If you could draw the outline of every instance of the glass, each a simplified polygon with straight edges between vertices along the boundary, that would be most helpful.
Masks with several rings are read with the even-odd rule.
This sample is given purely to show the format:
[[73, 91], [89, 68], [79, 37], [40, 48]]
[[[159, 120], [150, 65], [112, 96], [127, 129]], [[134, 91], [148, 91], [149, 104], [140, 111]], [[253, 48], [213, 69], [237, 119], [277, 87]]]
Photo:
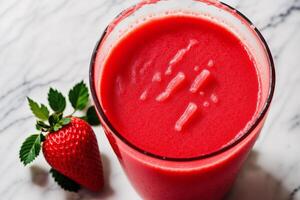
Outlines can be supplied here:
[[[134, 187], [143, 199], [165, 200], [190, 199], [213, 200], [222, 199], [230, 188], [236, 177], [238, 172], [255, 142], [265, 121], [271, 101], [273, 96], [275, 83], [275, 76], [274, 65], [270, 51], [264, 39], [261, 34], [245, 16], [233, 8], [223, 3], [213, 0], [152, 0], [144, 1], [124, 11], [107, 27], [100, 40], [97, 44], [92, 57], [90, 69], [90, 84], [94, 101], [106, 135], [127, 176]], [[196, 157], [190, 158], [182, 158], [178, 159], [158, 156], [137, 147], [117, 132], [104, 113], [101, 105], [100, 90], [101, 71], [104, 61], [108, 55], [109, 51], [118, 41], [124, 35], [147, 20], [161, 17], [167, 15], [190, 15], [199, 17], [214, 21], [218, 24], [224, 26], [237, 36], [246, 46], [256, 63], [261, 89], [258, 104], [258, 110], [255, 116], [255, 120], [231, 143], [214, 152]]]

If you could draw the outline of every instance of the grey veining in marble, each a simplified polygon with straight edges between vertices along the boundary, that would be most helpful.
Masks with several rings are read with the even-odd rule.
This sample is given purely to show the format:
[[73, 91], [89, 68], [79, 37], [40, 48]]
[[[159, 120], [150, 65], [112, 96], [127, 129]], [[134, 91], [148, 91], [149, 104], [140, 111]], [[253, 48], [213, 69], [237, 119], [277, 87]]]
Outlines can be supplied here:
[[[74, 82], [83, 79], [88, 82], [88, 67], [92, 51], [96, 42], [107, 24], [123, 9], [133, 4], [139, 0], [105, 0], [83, 1], [59, 0], [55, 1], [49, 0], [38, 1], [34, 0], [0, 0], [0, 139], [0, 153], [1, 157], [0, 166], [0, 199], [11, 200], [21, 200], [25, 199], [38, 200], [42, 199], [47, 200], [108, 199], [140, 199], [128, 182], [117, 161], [101, 129], [96, 129], [100, 147], [103, 156], [107, 185], [104, 192], [100, 194], [92, 194], [82, 190], [79, 194], [67, 193], [61, 190], [45, 172], [50, 168], [41, 156], [32, 167], [24, 168], [18, 161], [18, 149], [25, 137], [32, 131], [33, 118], [27, 106], [26, 96], [30, 96], [35, 99], [46, 100], [46, 91], [50, 85], [61, 89], [65, 92]], [[277, 73], [277, 82], [276, 91], [271, 111], [261, 135], [227, 199], [232, 200], [300, 200], [300, 72], [300, 0], [226, 0], [225, 2], [237, 8], [252, 20], [266, 38], [274, 56]]]

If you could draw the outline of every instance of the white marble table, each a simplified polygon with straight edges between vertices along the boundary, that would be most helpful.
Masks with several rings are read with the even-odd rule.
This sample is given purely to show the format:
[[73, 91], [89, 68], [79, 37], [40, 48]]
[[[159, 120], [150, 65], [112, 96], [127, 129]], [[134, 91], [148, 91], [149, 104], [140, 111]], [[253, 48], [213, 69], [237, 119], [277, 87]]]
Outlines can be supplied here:
[[[112, 18], [123, 9], [138, 0], [79, 0], [75, 1], [67, 0], [21, 0], [0, 0], [0, 140], [0, 199], [11, 200], [70, 200], [81, 199], [88, 200], [92, 199], [119, 200], [127, 199], [134, 200], [140, 199], [128, 182], [101, 129], [97, 127], [96, 131], [103, 156], [107, 185], [104, 191], [99, 194], [93, 194], [83, 191], [78, 194], [64, 192], [49, 178], [43, 173], [50, 168], [41, 156], [32, 167], [23, 168], [18, 159], [18, 153], [19, 147], [24, 139], [33, 129], [34, 120], [27, 106], [26, 95], [39, 100], [46, 100], [46, 91], [49, 85], [60, 88], [65, 92], [74, 83], [82, 79], [88, 81], [88, 70], [91, 54], [95, 44], [105, 27]], [[269, 44], [275, 59], [277, 74], [277, 80], [276, 93], [268, 120], [257, 143], [228, 198], [232, 200], [283, 200], [300, 199], [300, 195], [297, 191], [300, 187], [300, 16], [300, 0], [226, 0], [226, 2], [242, 11], [259, 27]], [[44, 182], [38, 181], [32, 181], [32, 175], [38, 175], [44, 178]]]

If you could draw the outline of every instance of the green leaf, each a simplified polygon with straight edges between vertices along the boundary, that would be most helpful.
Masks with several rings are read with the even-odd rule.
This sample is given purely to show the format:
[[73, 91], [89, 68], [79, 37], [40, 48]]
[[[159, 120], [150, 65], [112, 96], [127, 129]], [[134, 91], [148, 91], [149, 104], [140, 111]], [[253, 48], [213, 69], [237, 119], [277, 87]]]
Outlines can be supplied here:
[[51, 127], [52, 127], [59, 122], [62, 118], [62, 113], [57, 114], [55, 113], [51, 115], [48, 120]]
[[76, 192], [81, 188], [79, 184], [67, 177], [62, 174], [56, 170], [52, 168], [51, 168], [50, 172], [55, 181], [62, 189], [73, 192]]
[[42, 121], [37, 121], [36, 125], [36, 129], [40, 131], [46, 131], [44, 132], [49, 131], [47, 130], [51, 127], [44, 122]]
[[98, 117], [94, 106], [91, 106], [87, 111], [87, 121], [90, 125], [95, 126], [100, 124], [99, 118]]
[[87, 105], [89, 97], [88, 89], [86, 85], [82, 80], [81, 82], [75, 85], [69, 92], [69, 99], [73, 108], [76, 110], [83, 110]]
[[61, 113], [57, 114], [53, 113], [55, 114], [52, 114], [49, 118], [50, 129], [49, 130], [50, 132], [54, 132], [59, 130], [71, 122], [71, 118], [63, 118]]
[[21, 161], [25, 166], [30, 163], [39, 155], [41, 147], [41, 142], [45, 139], [43, 135], [41, 134], [34, 134], [36, 135], [32, 135], [27, 138], [22, 145], [19, 153], [19, 157]]
[[49, 116], [49, 111], [47, 107], [44, 105], [42, 103], [40, 107], [39, 104], [34, 101], [28, 97], [27, 97], [29, 104], [31, 110], [35, 116], [39, 119], [43, 121], [47, 120]]
[[66, 100], [64, 96], [59, 91], [52, 88], [50, 88], [48, 95], [48, 101], [51, 108], [51, 109], [57, 113], [61, 113], [65, 110], [66, 106]]
[[69, 124], [71, 122], [71, 118], [63, 118], [60, 120], [60, 124], [64, 126], [65, 125]]
[[54, 132], [60, 130], [63, 126], [61, 124], [57, 123], [53, 126], [53, 130]]
[[37, 124], [35, 125], [36, 129], [36, 130], [41, 131], [43, 130], [43, 127], [42, 127]]

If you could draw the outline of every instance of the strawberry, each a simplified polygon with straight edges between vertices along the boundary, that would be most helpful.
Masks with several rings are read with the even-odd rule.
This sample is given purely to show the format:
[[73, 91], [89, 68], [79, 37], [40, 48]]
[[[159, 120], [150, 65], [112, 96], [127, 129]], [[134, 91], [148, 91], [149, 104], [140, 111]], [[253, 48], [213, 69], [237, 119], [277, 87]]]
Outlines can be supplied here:
[[79, 118], [73, 116], [77, 111], [81, 111], [85, 109], [88, 103], [89, 96], [87, 86], [81, 81], [71, 89], [68, 96], [74, 110], [72, 114], [63, 118], [63, 113], [66, 107], [66, 99], [60, 92], [54, 89], [50, 88], [48, 95], [48, 101], [51, 108], [54, 112], [50, 115], [48, 107], [42, 104], [39, 104], [28, 97], [29, 106], [37, 119], [36, 128], [40, 133], [29, 136], [21, 146], [19, 157], [22, 163], [26, 165], [30, 163], [40, 154], [41, 147], [45, 158], [48, 163], [52, 167], [50, 171], [55, 180], [63, 189], [71, 191], [78, 191], [82, 186], [92, 191], [100, 191], [104, 185], [102, 166], [100, 154], [96, 137], [92, 129], [89, 124], [94, 125], [100, 124], [96, 114], [95, 108], [92, 106], [88, 109], [86, 115]]
[[44, 156], [48, 163], [55, 169], [66, 176], [83, 186], [84, 186], [92, 191], [98, 191], [102, 188], [103, 184], [103, 180], [102, 167], [98, 145], [95, 134], [90, 126], [83, 120], [78, 118], [72, 117], [70, 123], [61, 129], [57, 131], [47, 135], [42, 147]]

